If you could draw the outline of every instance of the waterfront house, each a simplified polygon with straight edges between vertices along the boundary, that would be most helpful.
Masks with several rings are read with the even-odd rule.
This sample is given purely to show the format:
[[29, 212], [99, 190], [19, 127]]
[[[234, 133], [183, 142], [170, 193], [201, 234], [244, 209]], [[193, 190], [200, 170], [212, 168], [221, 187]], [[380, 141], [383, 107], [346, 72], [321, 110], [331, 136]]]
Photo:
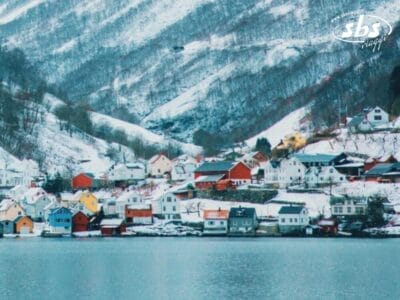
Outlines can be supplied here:
[[363, 197], [350, 197], [346, 195], [332, 195], [330, 199], [331, 208], [333, 216], [361, 216], [366, 214], [368, 203], [367, 199]]
[[254, 208], [244, 207], [238, 206], [240, 207], [235, 207], [230, 209], [229, 216], [228, 226], [229, 236], [254, 236], [258, 225], [256, 212]]
[[33, 233], [33, 223], [32, 219], [27, 216], [18, 216], [14, 221], [15, 229], [15, 233], [20, 234], [26, 234]]
[[150, 204], [132, 204], [130, 205], [126, 205], [125, 210], [125, 215], [126, 221], [128, 225], [132, 224], [133, 225], [149, 225], [153, 223], [153, 215], [152, 208]]
[[150, 176], [156, 177], [160, 177], [164, 175], [166, 173], [170, 173], [172, 169], [172, 164], [171, 160], [167, 158], [164, 154], [159, 154], [157, 155], [156, 155], [151, 158], [150, 159], [148, 163], [148, 172]]
[[62, 207], [58, 207], [51, 210], [49, 214], [48, 224], [49, 230], [52, 233], [58, 233], [67, 234], [71, 233], [72, 225], [72, 213], [70, 209]]
[[94, 175], [91, 173], [80, 173], [72, 178], [72, 187], [74, 190], [79, 189], [89, 189], [93, 187], [94, 183]]
[[196, 188], [200, 189], [204, 189], [213, 188], [221, 180], [228, 180], [236, 186], [243, 184], [247, 184], [251, 183], [251, 169], [247, 165], [242, 162], [226, 161], [218, 161], [214, 162], [205, 162], [195, 170], [194, 175]]
[[336, 235], [338, 230], [338, 225], [335, 219], [322, 219], [317, 222], [317, 224], [320, 229], [320, 234], [327, 235]]
[[25, 211], [24, 210], [19, 203], [11, 199], [5, 199], [0, 202], [0, 221], [5, 220], [15, 220], [17, 217], [25, 215]]
[[225, 210], [217, 209], [219, 210], [205, 210], [203, 214], [204, 224], [204, 228], [203, 233], [206, 235], [226, 235], [228, 231], [228, 223], [229, 211]]
[[21, 205], [23, 206], [26, 215], [31, 217], [34, 221], [43, 222], [45, 218], [45, 213], [44, 211], [46, 206], [52, 202], [46, 192], [41, 188], [37, 187], [33, 187], [28, 189], [28, 190], [23, 196], [21, 200]]
[[81, 211], [79, 211], [74, 214], [73, 213], [72, 222], [72, 232], [81, 232], [88, 231], [89, 223], [89, 218], [86, 214]]
[[181, 219], [180, 214], [180, 200], [176, 195], [171, 192], [169, 192], [164, 194], [158, 198], [154, 201], [152, 206], [153, 208], [153, 215], [154, 215], [162, 219], [169, 220], [177, 220]]
[[13, 234], [15, 229], [14, 222], [15, 221], [7, 220], [2, 220], [4, 221], [0, 221], [1, 225], [2, 223], [3, 229], [3, 234]]
[[114, 236], [119, 235], [122, 233], [126, 232], [126, 224], [124, 220], [122, 219], [112, 218], [114, 219], [103, 219], [100, 224], [101, 232], [102, 236]]
[[85, 191], [81, 193], [79, 200], [80, 203], [84, 204], [85, 208], [91, 213], [95, 213], [99, 211], [99, 207], [98, 200], [94, 194], [89, 191]]
[[308, 210], [303, 206], [295, 206], [291, 205], [289, 206], [282, 206], [278, 213], [279, 218], [278, 219], [279, 229], [282, 234], [298, 234], [302, 233], [304, 229], [309, 223], [309, 219]]

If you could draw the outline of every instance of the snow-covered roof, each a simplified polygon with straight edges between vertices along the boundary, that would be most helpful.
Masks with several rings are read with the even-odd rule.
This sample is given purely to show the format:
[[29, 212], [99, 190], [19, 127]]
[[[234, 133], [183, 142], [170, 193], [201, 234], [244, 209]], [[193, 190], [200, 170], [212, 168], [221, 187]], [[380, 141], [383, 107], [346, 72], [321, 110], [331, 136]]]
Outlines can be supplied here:
[[7, 211], [12, 205], [17, 204], [14, 200], [10, 199], [5, 199], [0, 202], [0, 211]]
[[123, 219], [113, 218], [111, 219], [103, 219], [100, 224], [100, 226], [108, 228], [111, 228], [120, 226], [123, 222], [124, 221]]

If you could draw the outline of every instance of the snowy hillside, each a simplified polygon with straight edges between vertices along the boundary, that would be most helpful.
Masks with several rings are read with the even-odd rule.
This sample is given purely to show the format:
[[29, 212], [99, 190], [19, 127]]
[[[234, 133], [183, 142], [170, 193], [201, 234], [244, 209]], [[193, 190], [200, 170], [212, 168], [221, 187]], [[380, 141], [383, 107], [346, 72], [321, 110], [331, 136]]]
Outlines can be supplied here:
[[333, 139], [324, 140], [317, 143], [308, 145], [302, 150], [306, 153], [337, 153], [344, 152], [364, 154], [365, 155], [375, 157], [379, 157], [393, 155], [398, 159], [400, 159], [400, 133], [381, 132], [370, 134], [350, 134], [347, 129], [342, 129], [337, 137]]
[[[351, 99], [348, 104], [350, 109], [367, 101], [378, 101], [367, 97], [366, 89], [382, 86], [379, 80], [386, 80], [398, 62], [399, 34], [396, 25], [400, 18], [400, 7], [397, 0], [334, 1], [254, 0], [239, 1], [225, 0], [124, 0], [118, 1], [84, 0], [55, 1], [51, 0], [3, 0], [0, 5], [0, 40], [10, 47], [20, 47], [42, 72], [47, 80], [63, 87], [71, 100], [77, 101], [89, 99], [92, 106], [96, 111], [118, 118], [124, 115], [138, 120], [143, 127], [190, 142], [194, 133], [200, 128], [218, 136], [234, 132], [244, 141], [269, 127], [291, 112], [315, 101], [329, 113], [329, 109], [337, 106], [338, 99]], [[330, 21], [339, 14], [359, 10], [382, 17], [393, 25], [394, 30], [390, 39], [383, 44], [379, 53], [334, 40], [330, 30]], [[320, 123], [329, 123], [329, 118], [321, 118]]]

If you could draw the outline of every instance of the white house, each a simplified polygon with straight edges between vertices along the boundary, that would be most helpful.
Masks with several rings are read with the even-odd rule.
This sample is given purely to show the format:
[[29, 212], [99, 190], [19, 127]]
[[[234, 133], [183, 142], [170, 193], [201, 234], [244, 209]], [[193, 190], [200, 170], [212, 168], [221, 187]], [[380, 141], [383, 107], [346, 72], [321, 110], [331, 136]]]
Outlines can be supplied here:
[[265, 165], [264, 173], [265, 179], [265, 183], [270, 184], [276, 185], [281, 188], [285, 188], [292, 184], [299, 184], [304, 182], [304, 178], [306, 170], [306, 167], [296, 157], [292, 157], [288, 159], [285, 158], [279, 161], [268, 161]]
[[127, 164], [119, 164], [112, 166], [108, 172], [108, 179], [112, 181], [125, 181], [134, 180], [132, 181], [144, 180], [146, 176], [145, 171], [145, 167], [143, 164], [139, 163], [129, 163]]
[[22, 185], [27, 186], [24, 184], [24, 180], [23, 173], [17, 170], [13, 169], [0, 169], [0, 187], [5, 188], [9, 188], [14, 187], [18, 185]]
[[149, 160], [148, 165], [148, 171], [149, 175], [156, 177], [158, 177], [162, 176], [166, 173], [167, 173], [171, 172], [172, 168], [172, 162], [166, 156], [162, 154], [159, 154], [154, 156]]
[[168, 192], [163, 195], [155, 200], [152, 205], [153, 209], [153, 214], [161, 217], [165, 219], [165, 220], [169, 220], [180, 219], [180, 199], [175, 195], [171, 192]]
[[389, 122], [389, 114], [380, 107], [376, 106], [377, 107], [364, 109], [364, 114], [366, 115], [366, 119], [375, 127], [383, 125], [387, 125]]
[[345, 175], [338, 172], [334, 166], [329, 166], [317, 167], [313, 166], [308, 168], [305, 174], [305, 184], [311, 187], [315, 187], [320, 185], [335, 184], [342, 183], [347, 181]]
[[124, 192], [116, 199], [115, 204], [115, 212], [120, 218], [124, 218], [125, 216], [125, 206], [128, 205], [139, 204], [143, 204], [143, 199], [138, 191], [132, 190], [134, 191], [126, 191]]
[[309, 224], [309, 217], [307, 208], [303, 206], [294, 206], [282, 206], [278, 214], [278, 223], [280, 232], [284, 234], [293, 233], [301, 233], [304, 228]]
[[335, 195], [331, 197], [331, 208], [333, 216], [345, 216], [362, 215], [366, 214], [368, 203], [367, 199], [362, 198], [356, 199], [358, 198], [350, 198], [345, 196], [339, 195]]
[[228, 225], [229, 211], [225, 210], [217, 209], [219, 210], [205, 210], [203, 215], [204, 221], [204, 228], [203, 233], [206, 235], [223, 235], [227, 234], [228, 230]]
[[52, 202], [47, 194], [42, 188], [38, 187], [32, 187], [27, 191], [21, 199], [21, 204], [25, 210], [26, 215], [31, 217], [34, 220], [41, 221], [45, 221], [45, 207]]

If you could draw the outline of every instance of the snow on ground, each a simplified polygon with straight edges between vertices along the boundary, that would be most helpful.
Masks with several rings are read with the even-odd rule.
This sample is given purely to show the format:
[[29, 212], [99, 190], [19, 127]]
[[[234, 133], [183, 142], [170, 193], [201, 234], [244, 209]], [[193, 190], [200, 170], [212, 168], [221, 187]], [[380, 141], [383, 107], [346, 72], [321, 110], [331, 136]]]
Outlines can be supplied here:
[[352, 134], [346, 129], [342, 129], [337, 138], [321, 141], [307, 146], [301, 151], [307, 153], [335, 153], [346, 152], [363, 154], [374, 157], [380, 157], [389, 155], [393, 155], [398, 159], [400, 159], [400, 133], [392, 133], [387, 131], [368, 134]]
[[[64, 173], [67, 168], [75, 172], [81, 171], [90, 172], [97, 174], [103, 173], [114, 163], [105, 155], [109, 146], [105, 141], [82, 134], [74, 133], [71, 137], [67, 131], [61, 131], [59, 127], [58, 120], [52, 113], [45, 113], [45, 123], [40, 125], [38, 140], [40, 150], [45, 153], [44, 162], [46, 168], [49, 173], [59, 172]], [[124, 147], [124, 150], [132, 161], [134, 158], [134, 153]]]
[[334, 192], [338, 194], [346, 194], [351, 196], [362, 197], [366, 197], [375, 195], [379, 195], [385, 197], [387, 197], [390, 202], [395, 203], [400, 205], [400, 184], [392, 183], [382, 183], [372, 182], [356, 181], [354, 182], [350, 182], [344, 183], [334, 188]]
[[135, 138], [141, 138], [144, 142], [155, 145], [166, 146], [170, 143], [174, 144], [175, 143], [182, 148], [183, 151], [192, 154], [197, 154], [201, 151], [201, 147], [196, 146], [192, 144], [189, 144], [175, 141], [175, 140], [156, 134], [140, 126], [127, 122], [110, 117], [96, 112], [92, 112], [91, 115], [92, 121], [96, 124], [106, 124], [110, 126], [114, 129], [120, 129], [124, 130], [128, 137]]
[[7, 7], [1, 7], [0, 12], [0, 25], [4, 25], [11, 22], [20, 17], [29, 11], [29, 10], [34, 8], [46, 1], [47, 0], [30, 0], [32, 1], [28, 1], [23, 5], [19, 5], [21, 6], [14, 7], [7, 11]]
[[308, 112], [308, 108], [304, 107], [294, 111], [286, 116], [269, 128], [253, 137], [247, 140], [246, 142], [250, 147], [254, 147], [258, 138], [266, 137], [269, 141], [272, 147], [274, 147], [280, 143], [281, 139], [283, 139], [285, 135], [300, 131], [301, 125], [300, 123], [301, 119], [305, 117]]
[[209, 89], [210, 85], [216, 80], [224, 80], [230, 76], [234, 72], [236, 68], [235, 64], [228, 64], [214, 73], [199, 82], [174, 99], [158, 107], [142, 121], [144, 124], [150, 121], [153, 121], [161, 119], [167, 119], [175, 117], [179, 115], [196, 107], [201, 99], [205, 99]]

